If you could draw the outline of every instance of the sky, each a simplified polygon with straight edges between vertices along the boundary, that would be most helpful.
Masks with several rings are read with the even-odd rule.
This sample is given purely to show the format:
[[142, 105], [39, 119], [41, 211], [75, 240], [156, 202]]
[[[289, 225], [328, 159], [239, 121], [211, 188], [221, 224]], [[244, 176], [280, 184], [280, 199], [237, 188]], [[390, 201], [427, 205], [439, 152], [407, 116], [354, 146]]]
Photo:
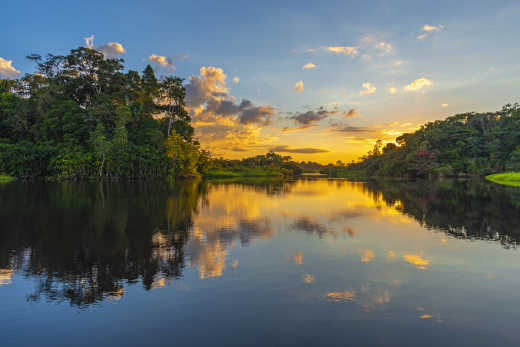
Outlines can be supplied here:
[[0, 47], [0, 77], [15, 78], [34, 71], [34, 65], [24, 57], [31, 53], [66, 54], [70, 49], [88, 45], [103, 52], [106, 56], [124, 58], [126, 69], [141, 71], [150, 63], [160, 77], [170, 74], [185, 78], [188, 106], [197, 139], [216, 156], [239, 158], [265, 153], [270, 150], [301, 160], [322, 162], [351, 161], [370, 150], [378, 138], [389, 143], [402, 133], [413, 131], [425, 123], [462, 112], [499, 110], [505, 104], [519, 101], [520, 73], [519, 19], [520, 2], [516, 1], [263, 1], [49, 1], [10, 1], [3, 5], [1, 26], [4, 33]]

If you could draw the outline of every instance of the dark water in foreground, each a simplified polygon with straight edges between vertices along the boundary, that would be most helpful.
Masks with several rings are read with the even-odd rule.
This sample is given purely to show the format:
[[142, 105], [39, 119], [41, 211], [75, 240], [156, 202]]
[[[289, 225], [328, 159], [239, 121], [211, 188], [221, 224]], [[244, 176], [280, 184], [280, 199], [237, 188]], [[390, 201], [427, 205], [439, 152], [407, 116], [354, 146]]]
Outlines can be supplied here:
[[186, 182], [177, 185], [160, 183], [77, 183], [55, 184], [13, 183], [0, 185], [0, 342], [1, 346], [318, 346], [356, 346], [373, 345], [402, 346], [519, 346], [518, 325], [520, 318], [520, 255], [516, 249], [520, 236], [520, 189], [502, 187], [488, 182], [385, 182], [356, 183], [320, 179], [291, 182], [216, 183]]

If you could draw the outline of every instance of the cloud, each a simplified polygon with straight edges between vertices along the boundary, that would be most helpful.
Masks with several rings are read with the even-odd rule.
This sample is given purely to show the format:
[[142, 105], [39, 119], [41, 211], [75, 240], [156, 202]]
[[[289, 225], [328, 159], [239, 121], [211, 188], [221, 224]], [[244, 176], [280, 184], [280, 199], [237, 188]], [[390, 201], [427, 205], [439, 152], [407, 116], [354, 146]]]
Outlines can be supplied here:
[[444, 25], [433, 26], [431, 25], [426, 24], [420, 29], [425, 32], [417, 36], [418, 41], [419, 40], [422, 40], [428, 37], [430, 33], [437, 32], [438, 32], [444, 29]]
[[288, 118], [293, 120], [297, 123], [304, 126], [308, 126], [315, 122], [317, 122], [326, 118], [329, 116], [334, 114], [338, 112], [337, 110], [326, 110], [323, 106], [315, 110], [310, 110], [306, 112], [300, 113]]
[[236, 76], [234, 77], [232, 78], [234, 79], [232, 79], [235, 84], [238, 84], [240, 82], [240, 78]]
[[360, 95], [366, 95], [375, 93], [376, 89], [376, 87], [370, 83], [368, 82], [366, 82], [362, 84], [362, 87], [365, 89], [360, 91]]
[[325, 234], [329, 233], [329, 229], [326, 226], [319, 223], [306, 216], [301, 216], [303, 217], [298, 218], [291, 227], [296, 230], [301, 230], [306, 232], [310, 234], [316, 233], [321, 239]]
[[372, 129], [368, 127], [360, 126], [353, 126], [345, 125], [333, 124], [332, 126], [334, 130], [335, 131], [349, 133], [367, 133], [372, 132], [376, 133], [375, 129]]
[[95, 36], [93, 35], [84, 38], [85, 46], [90, 49], [94, 49], [102, 53], [107, 58], [113, 58], [126, 53], [126, 52], [122, 44], [117, 42], [110, 42], [106, 44], [100, 46], [94, 47], [94, 40]]
[[442, 103], [444, 104], [441, 104], [441, 107], [445, 108], [449, 106], [450, 105], [446, 103]]
[[364, 250], [359, 250], [358, 252], [361, 258], [361, 262], [364, 263], [368, 263], [372, 261], [375, 257], [374, 253], [372, 250], [368, 249]]
[[206, 111], [211, 112], [216, 115], [227, 116], [236, 116], [242, 124], [256, 123], [264, 125], [270, 124], [270, 118], [276, 113], [275, 109], [269, 106], [260, 106], [254, 105], [249, 99], [244, 99], [239, 103], [237, 103], [232, 100], [227, 100], [211, 99], [207, 104]]
[[167, 57], [154, 54], [152, 54], [149, 58], [149, 60], [158, 65], [167, 68], [168, 73], [169, 72], [174, 71], [176, 68], [174, 64], [173, 60], [171, 57]]
[[398, 60], [394, 62], [393, 65], [395, 66], [399, 66], [404, 64], [405, 62], [402, 60]]
[[362, 45], [366, 47], [367, 46], [377, 50], [382, 51], [384, 55], [385, 54], [390, 53], [393, 49], [393, 47], [391, 43], [376, 39], [377, 38], [373, 35], [365, 35], [360, 41]]
[[295, 262], [297, 265], [301, 265], [303, 264], [302, 253], [301, 251], [298, 251], [293, 254], [293, 258]]
[[302, 70], [311, 69], [315, 69], [316, 67], [316, 65], [311, 62], [308, 63], [303, 66], [302, 65]]
[[418, 269], [425, 270], [430, 265], [430, 261], [418, 255], [410, 254], [405, 254], [404, 256], [403, 254], [403, 259], [410, 264], [414, 266]]
[[272, 148], [268, 151], [286, 153], [303, 153], [307, 154], [324, 153], [330, 152], [329, 150], [317, 148], [292, 148], [289, 146], [285, 145], [281, 145]]
[[418, 79], [417, 79], [411, 83], [405, 86], [404, 89], [406, 91], [418, 91], [425, 87], [431, 86], [434, 83], [428, 79], [423, 77]]
[[294, 86], [294, 87], [298, 93], [300, 93], [304, 91], [304, 84], [302, 80], [298, 81]]
[[352, 56], [356, 56], [358, 53], [358, 48], [355, 46], [329, 46], [325, 48], [327, 51], [335, 53], [348, 55]]
[[444, 25], [433, 26], [431, 25], [425, 24], [422, 28], [423, 31], [428, 32], [437, 31], [441, 31], [444, 27]]
[[388, 92], [389, 90], [389, 93], [393, 95], [393, 94], [397, 94], [398, 92], [397, 88], [393, 87], [389, 87]]
[[226, 155], [225, 152], [233, 152], [237, 153], [255, 148], [266, 148], [267, 143], [272, 142], [271, 138], [265, 135], [261, 136], [260, 130], [270, 123], [277, 111], [269, 105], [258, 105], [250, 99], [243, 99], [239, 102], [230, 94], [226, 84], [227, 76], [221, 68], [215, 67], [200, 67], [200, 75], [192, 75], [185, 84], [187, 109], [192, 119], [192, 124], [195, 129], [195, 136], [204, 147], [215, 154]]
[[312, 274], [305, 274], [303, 277], [303, 279], [306, 284], [310, 284], [310, 283], [314, 282], [315, 278]]
[[326, 297], [327, 297], [329, 301], [337, 303], [339, 302], [346, 301], [351, 301], [355, 299], [356, 297], [356, 292], [352, 290], [348, 291], [338, 292], [330, 292], [326, 293]]
[[227, 76], [221, 68], [211, 67], [200, 67], [200, 76], [190, 76], [188, 83], [186, 85], [186, 102], [189, 107], [198, 107], [216, 97], [227, 95], [228, 91], [225, 80], [226, 80]]
[[389, 43], [381, 41], [377, 43], [376, 48], [380, 49], [381, 50], [385, 53], [389, 53], [391, 52], [393, 47], [391, 43]]
[[21, 72], [12, 66], [12, 60], [7, 60], [1, 57], [0, 58], [0, 76], [7, 78], [15, 78], [21, 74]]
[[95, 49], [97, 50], [105, 55], [105, 57], [111, 58], [116, 57], [125, 53], [126, 52], [124, 48], [121, 43], [115, 42], [109, 42], [109, 43], [99, 46]]
[[355, 117], [353, 116], [358, 116], [359, 114], [355, 109], [351, 109], [349, 110], [344, 112], [343, 116], [346, 118]]
[[92, 36], [86, 37], [84, 39], [86, 48], [93, 49], [94, 47], [94, 35], [90, 35]]
[[318, 108], [313, 110], [309, 110], [305, 112], [297, 113], [286, 119], [293, 120], [300, 127], [296, 128], [284, 128], [283, 130], [284, 132], [297, 130], [301, 130], [316, 126], [318, 122], [336, 114], [340, 114], [342, 112], [343, 118], [347, 118], [354, 117], [360, 114], [354, 109], [350, 109], [345, 111], [341, 111], [337, 108], [330, 110], [322, 106]]
[[392, 122], [390, 123], [384, 123], [367, 126], [354, 126], [343, 123], [339, 123], [331, 124], [330, 131], [343, 133], [345, 137], [366, 142], [374, 142], [379, 139], [381, 140], [390, 142], [395, 140], [395, 138], [405, 133], [412, 132], [418, 128], [418, 124], [415, 124], [407, 122], [402, 123], [396, 122]]

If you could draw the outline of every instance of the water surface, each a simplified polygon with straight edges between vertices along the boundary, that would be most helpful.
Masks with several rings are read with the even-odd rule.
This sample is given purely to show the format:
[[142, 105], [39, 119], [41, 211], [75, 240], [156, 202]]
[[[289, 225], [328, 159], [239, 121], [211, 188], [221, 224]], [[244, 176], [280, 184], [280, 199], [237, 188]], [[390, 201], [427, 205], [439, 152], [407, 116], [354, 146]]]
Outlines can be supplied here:
[[218, 182], [188, 181], [166, 184], [161, 182], [75, 183], [45, 184], [16, 182], [0, 186], [0, 336], [5, 346], [164, 346], [317, 346], [373, 345], [402, 346], [463, 346], [518, 345], [517, 326], [520, 314], [520, 258], [516, 248], [520, 235], [520, 189], [503, 187], [485, 181], [395, 182], [350, 182], [342, 180], [311, 179], [288, 182]]

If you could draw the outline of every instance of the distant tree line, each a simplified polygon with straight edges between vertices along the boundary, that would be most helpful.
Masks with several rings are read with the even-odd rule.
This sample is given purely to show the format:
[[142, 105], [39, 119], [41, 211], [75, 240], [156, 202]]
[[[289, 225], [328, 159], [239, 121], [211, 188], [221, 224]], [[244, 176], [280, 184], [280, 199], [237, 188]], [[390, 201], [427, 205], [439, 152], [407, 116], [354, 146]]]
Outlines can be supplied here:
[[51, 177], [59, 179], [79, 179], [93, 177], [121, 177], [142, 178], [192, 176], [204, 174], [209, 161], [209, 156], [192, 137], [194, 132], [184, 103], [185, 91], [182, 78], [166, 77], [158, 79], [149, 64], [141, 74], [135, 71], [123, 72], [123, 59], [107, 59], [103, 54], [93, 49], [81, 47], [64, 56], [50, 54], [44, 58], [34, 54], [27, 57], [37, 64], [37, 73], [27, 74], [18, 80], [0, 80], [0, 173], [22, 178]]
[[520, 171], [520, 108], [519, 103], [505, 105], [500, 111], [488, 113], [469, 113], [459, 114], [446, 119], [427, 123], [414, 133], [407, 133], [397, 138], [395, 143], [387, 143], [384, 147], [382, 141], [378, 141], [373, 150], [361, 158], [359, 162], [348, 165], [347, 171], [361, 171], [370, 176], [422, 177], [484, 175], [507, 171]]

